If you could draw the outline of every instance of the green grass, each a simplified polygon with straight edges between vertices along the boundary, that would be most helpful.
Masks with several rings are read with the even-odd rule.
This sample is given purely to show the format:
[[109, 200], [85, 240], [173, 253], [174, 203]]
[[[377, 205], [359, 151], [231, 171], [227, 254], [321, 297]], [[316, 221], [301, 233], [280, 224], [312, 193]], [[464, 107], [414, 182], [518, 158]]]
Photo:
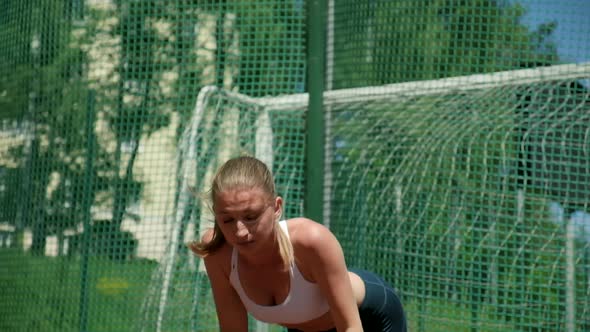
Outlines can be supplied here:
[[81, 288], [85, 285], [88, 293], [88, 318], [87, 327], [89, 331], [132, 331], [136, 326], [143, 297], [148, 285], [155, 264], [144, 260], [119, 263], [100, 258], [90, 259], [88, 266], [88, 280], [81, 281], [81, 263], [79, 259], [67, 258], [36, 257], [14, 250], [1, 249], [0, 254], [0, 318], [0, 331], [80, 331], [81, 301]]
[[[14, 250], [0, 249], [0, 331], [80, 331], [80, 304], [81, 286], [86, 285], [88, 293], [88, 331], [137, 331], [140, 326], [153, 326], [155, 318], [149, 317], [150, 322], [142, 322], [141, 308], [153, 272], [157, 265], [153, 262], [144, 260], [134, 260], [126, 262], [116, 262], [102, 258], [89, 259], [88, 279], [83, 283], [80, 271], [81, 263], [79, 259], [60, 257], [37, 257]], [[470, 308], [447, 301], [433, 300], [421, 302], [415, 300], [405, 304], [410, 331], [422, 332], [453, 331], [471, 331], [474, 324], [479, 331], [515, 330], [513, 325], [498, 318], [494, 308], [488, 305], [479, 307], [475, 318]], [[194, 312], [192, 305], [195, 284], [193, 274], [186, 271], [177, 273], [173, 287], [173, 295], [167, 305], [166, 318], [161, 326], [163, 331], [191, 330], [214, 331], [218, 328], [210, 292], [205, 284], [199, 286], [203, 297], [197, 319], [199, 326], [191, 326], [191, 316]], [[269, 332], [282, 332], [283, 328], [271, 325]], [[252, 331], [256, 324], [251, 324]]]
[[449, 331], [464, 332], [472, 332], [474, 327], [478, 332], [509, 331], [513, 331], [517, 330], [514, 326], [504, 321], [499, 320], [493, 307], [489, 305], [481, 306], [477, 312], [475, 318], [472, 311], [463, 305], [454, 304], [450, 301], [430, 300], [431, 301], [421, 303], [414, 301], [404, 305], [408, 319], [409, 331], [418, 332], [445, 332]]
[[[88, 294], [87, 331], [137, 331], [140, 326], [153, 328], [156, 320], [154, 312], [148, 318], [149, 322], [144, 322], [141, 310], [152, 274], [157, 265], [153, 262], [142, 260], [134, 260], [127, 262], [115, 262], [102, 257], [89, 259], [87, 280], [82, 281], [80, 259], [61, 257], [38, 257], [12, 249], [0, 249], [0, 331], [22, 332], [37, 331], [80, 331], [80, 321], [81, 313], [80, 302], [82, 286], [86, 286]], [[192, 272], [177, 272], [167, 306], [166, 315], [161, 327], [163, 331], [193, 330], [191, 315], [195, 313], [192, 304], [195, 285]], [[198, 312], [198, 330], [207, 331], [217, 331], [217, 322], [210, 293], [202, 290], [202, 307]], [[279, 326], [269, 326], [269, 332], [278, 332], [285, 330]], [[155, 311], [153, 305], [148, 310]]]

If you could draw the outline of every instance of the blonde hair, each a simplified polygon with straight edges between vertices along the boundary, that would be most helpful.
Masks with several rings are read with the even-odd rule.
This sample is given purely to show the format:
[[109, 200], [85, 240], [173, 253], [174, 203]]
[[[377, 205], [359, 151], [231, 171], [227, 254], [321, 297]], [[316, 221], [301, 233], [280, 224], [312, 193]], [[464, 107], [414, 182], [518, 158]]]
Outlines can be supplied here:
[[[274, 180], [271, 172], [263, 162], [255, 158], [247, 156], [241, 156], [227, 161], [220, 167], [213, 179], [212, 185], [209, 194], [209, 198], [214, 209], [215, 199], [219, 193], [238, 188], [260, 188], [273, 199], [277, 197]], [[213, 229], [213, 237], [208, 241], [194, 241], [188, 245], [191, 251], [201, 257], [205, 257], [219, 249], [226, 241], [217, 223], [215, 223]], [[276, 231], [280, 254], [286, 269], [289, 269], [294, 260], [293, 248], [291, 243], [286, 234], [282, 230]]]

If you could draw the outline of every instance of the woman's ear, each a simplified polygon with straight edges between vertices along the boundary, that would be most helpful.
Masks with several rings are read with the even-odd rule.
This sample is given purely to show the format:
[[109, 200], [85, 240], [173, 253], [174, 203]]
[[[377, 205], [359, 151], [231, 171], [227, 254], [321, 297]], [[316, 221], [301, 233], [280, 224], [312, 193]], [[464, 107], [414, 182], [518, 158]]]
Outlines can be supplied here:
[[275, 199], [275, 205], [274, 209], [275, 219], [278, 220], [281, 218], [283, 209], [283, 202], [282, 197], [278, 196]]

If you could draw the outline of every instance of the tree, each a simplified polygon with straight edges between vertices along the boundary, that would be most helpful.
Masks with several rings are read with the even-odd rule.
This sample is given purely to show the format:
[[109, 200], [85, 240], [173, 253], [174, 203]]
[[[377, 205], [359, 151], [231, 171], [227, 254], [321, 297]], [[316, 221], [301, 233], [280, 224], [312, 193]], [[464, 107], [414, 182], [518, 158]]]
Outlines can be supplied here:
[[[5, 55], [23, 54], [0, 68], [9, 72], [8, 79], [1, 81], [7, 88], [1, 102], [10, 112], [1, 114], [5, 120], [14, 124], [13, 136], [22, 143], [11, 146], [7, 158], [15, 163], [14, 173], [19, 175], [18, 181], [12, 182], [9, 190], [18, 200], [16, 216], [13, 222], [20, 233], [25, 227], [32, 229], [32, 253], [44, 254], [46, 236], [53, 234], [58, 235], [60, 248], [63, 243], [63, 231], [68, 228], [74, 228], [82, 222], [90, 208], [87, 202], [93, 202], [97, 192], [104, 191], [112, 181], [109, 177], [112, 168], [106, 151], [98, 145], [94, 130], [88, 130], [88, 123], [96, 118], [92, 105], [96, 100], [89, 97], [90, 89], [85, 70], [88, 60], [81, 41], [74, 37], [73, 31], [79, 28], [81, 8], [75, 7], [73, 1], [56, 3], [48, 0], [31, 0], [13, 8], [21, 8], [5, 23], [18, 38], [6, 38], [2, 40], [16, 40], [11, 44], [7, 44]], [[95, 158], [93, 173], [88, 175], [85, 167], [89, 158]], [[89, 157], [87, 151], [95, 151], [97, 155]], [[88, 189], [89, 176], [94, 185]]]
[[487, 0], [465, 1], [442, 0], [414, 1], [410, 0], [392, 1], [367, 0], [363, 1], [344, 1], [336, 3], [336, 13], [342, 18], [335, 21], [334, 68], [334, 87], [341, 88], [383, 84], [439, 78], [520, 68], [522, 62], [542, 62], [546, 64], [556, 63], [557, 59], [556, 49], [549, 38], [555, 27], [555, 23], [549, 23], [532, 32], [520, 22], [526, 10], [517, 3], [512, 5], [505, 1]]
[[[157, 50], [161, 47], [165, 47], [165, 40], [160, 40], [150, 22], [159, 18], [160, 13], [164, 11], [165, 5], [158, 1], [131, 1], [127, 2], [117, 1], [117, 11], [120, 15], [118, 24], [113, 33], [119, 36], [121, 41], [119, 57], [117, 90], [116, 99], [109, 101], [115, 103], [113, 112], [106, 112], [106, 117], [115, 136], [116, 144], [114, 164], [115, 168], [115, 177], [112, 183], [113, 197], [112, 222], [113, 230], [118, 230], [123, 220], [126, 215], [138, 219], [126, 211], [127, 206], [138, 199], [141, 188], [140, 184], [134, 180], [134, 166], [142, 139], [169, 124], [169, 114], [162, 113], [158, 106], [162, 105], [162, 98], [158, 84], [160, 75], [164, 70], [169, 69], [170, 64], [158, 57]], [[122, 151], [128, 148], [129, 155], [126, 161], [122, 157]]]
[[[70, 201], [56, 201], [50, 196], [55, 185], [54, 178], [59, 184], [72, 182], [71, 177], [82, 167], [77, 162], [83, 151], [80, 145], [84, 132], [80, 132], [80, 128], [85, 128], [79, 120], [84, 118], [86, 104], [84, 101], [85, 91], [83, 83], [72, 89], [70, 84], [80, 82], [79, 61], [81, 57], [79, 50], [71, 49], [67, 46], [72, 22], [72, 14], [66, 4], [57, 5], [49, 1], [26, 1], [26, 6], [30, 6], [26, 12], [30, 17], [23, 18], [14, 17], [26, 23], [27, 28], [20, 47], [25, 50], [26, 60], [19, 69], [23, 69], [25, 79], [23, 86], [26, 93], [15, 92], [11, 97], [26, 108], [17, 119], [19, 125], [23, 130], [20, 135], [24, 144], [11, 149], [11, 154], [22, 171], [23, 186], [16, 189], [23, 201], [20, 206], [22, 220], [16, 220], [17, 228], [30, 227], [33, 233], [32, 252], [36, 254], [44, 254], [46, 235], [56, 233], [61, 234], [62, 230], [80, 221], [79, 219], [61, 218], [56, 217], [55, 212], [63, 213], [75, 204], [80, 195], [70, 195]], [[43, 23], [37, 26], [33, 25], [38, 20]], [[17, 71], [14, 76], [18, 76], [22, 73]]]

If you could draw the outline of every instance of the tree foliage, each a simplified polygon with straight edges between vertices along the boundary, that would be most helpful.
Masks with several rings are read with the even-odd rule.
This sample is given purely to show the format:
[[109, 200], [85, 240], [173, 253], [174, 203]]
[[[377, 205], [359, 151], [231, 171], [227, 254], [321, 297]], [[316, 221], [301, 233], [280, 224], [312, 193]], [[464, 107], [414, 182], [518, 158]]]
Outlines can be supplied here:
[[334, 88], [341, 88], [374, 85], [439, 78], [520, 68], [524, 66], [548, 65], [557, 62], [556, 49], [549, 37], [557, 26], [551, 21], [532, 32], [520, 22], [526, 11], [520, 4], [493, 0], [462, 1], [452, 0], [438, 0], [416, 1], [411, 0], [393, 1], [370, 0], [366, 1], [338, 1], [335, 11], [338, 18], [334, 25]]
[[19, 201], [17, 217], [11, 221], [19, 231], [28, 226], [33, 232], [32, 251], [40, 254], [44, 253], [46, 235], [59, 234], [66, 228], [76, 225], [80, 220], [84, 196], [79, 194], [83, 185], [85, 152], [87, 147], [86, 118], [86, 91], [84, 84], [80, 84], [82, 55], [79, 50], [70, 48], [68, 44], [73, 20], [71, 7], [49, 1], [31, 0], [12, 4], [11, 8], [14, 20], [6, 22], [9, 32], [11, 27], [19, 30], [13, 33], [19, 38], [8, 46], [7, 54], [13, 56], [14, 67], [2, 67], [10, 73], [7, 77], [15, 79], [8, 82], [9, 87], [6, 91], [9, 112], [3, 114], [7, 122], [14, 123], [17, 129], [11, 133], [14, 140], [23, 143], [12, 146], [7, 157], [13, 164], [20, 177], [12, 191]]

